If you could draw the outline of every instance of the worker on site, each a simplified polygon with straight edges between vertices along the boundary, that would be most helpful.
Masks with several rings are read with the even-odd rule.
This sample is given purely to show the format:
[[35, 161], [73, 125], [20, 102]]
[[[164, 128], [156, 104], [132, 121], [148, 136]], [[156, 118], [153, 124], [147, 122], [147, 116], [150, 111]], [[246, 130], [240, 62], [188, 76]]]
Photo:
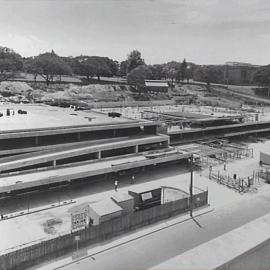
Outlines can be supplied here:
[[226, 171], [226, 162], [224, 162], [224, 171]]
[[209, 168], [209, 179], [211, 179], [212, 167], [212, 165], [210, 165]]
[[117, 191], [118, 187], [118, 180], [115, 180], [114, 185], [115, 191]]
[[135, 177], [136, 176], [132, 175], [131, 180], [131, 184], [134, 184], [135, 182]]

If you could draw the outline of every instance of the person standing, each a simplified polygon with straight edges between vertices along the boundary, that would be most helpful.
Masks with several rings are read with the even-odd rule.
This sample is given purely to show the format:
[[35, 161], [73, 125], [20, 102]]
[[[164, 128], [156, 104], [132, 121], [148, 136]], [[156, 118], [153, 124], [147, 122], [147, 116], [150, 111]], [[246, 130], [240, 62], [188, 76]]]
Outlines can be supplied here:
[[115, 180], [114, 185], [115, 190], [117, 193], [118, 187], [118, 180]]
[[212, 169], [212, 165], [210, 165], [209, 168], [209, 179], [211, 179]]
[[136, 176], [132, 175], [131, 180], [131, 184], [134, 184], [135, 182], [135, 177]]
[[224, 171], [226, 171], [226, 162], [224, 162]]

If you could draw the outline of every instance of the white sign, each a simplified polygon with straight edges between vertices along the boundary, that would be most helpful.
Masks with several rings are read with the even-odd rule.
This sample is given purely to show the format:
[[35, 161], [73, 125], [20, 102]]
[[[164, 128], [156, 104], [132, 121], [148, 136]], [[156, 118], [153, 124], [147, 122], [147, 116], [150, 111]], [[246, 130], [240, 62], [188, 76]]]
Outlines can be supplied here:
[[88, 221], [87, 213], [85, 210], [84, 212], [78, 213], [71, 213], [71, 230], [77, 230], [83, 228], [85, 228], [87, 225], [87, 219]]
[[141, 197], [143, 201], [150, 199], [152, 199], [152, 193], [150, 192], [145, 193], [141, 194]]

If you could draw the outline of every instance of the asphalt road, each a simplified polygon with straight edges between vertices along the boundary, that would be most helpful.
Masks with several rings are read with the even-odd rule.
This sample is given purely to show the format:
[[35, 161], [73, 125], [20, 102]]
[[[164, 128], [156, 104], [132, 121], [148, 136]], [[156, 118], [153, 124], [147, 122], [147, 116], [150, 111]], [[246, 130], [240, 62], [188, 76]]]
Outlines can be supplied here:
[[244, 199], [236, 202], [232, 204], [196, 218], [196, 222], [191, 220], [173, 226], [112, 249], [87, 258], [80, 261], [61, 268], [63, 270], [79, 270], [100, 269], [122, 270], [147, 269], [184, 252], [194, 247], [225, 233], [257, 218], [269, 213], [270, 205], [270, 193], [265, 193], [254, 197], [248, 196]]

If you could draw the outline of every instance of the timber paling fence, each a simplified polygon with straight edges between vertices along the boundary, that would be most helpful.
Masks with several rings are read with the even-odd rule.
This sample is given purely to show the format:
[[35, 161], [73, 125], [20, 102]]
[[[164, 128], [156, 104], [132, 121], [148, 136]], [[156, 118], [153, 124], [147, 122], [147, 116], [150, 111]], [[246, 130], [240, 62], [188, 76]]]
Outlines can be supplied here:
[[[190, 209], [190, 203], [189, 198], [184, 198], [179, 200], [170, 202], [143, 210], [131, 213], [118, 217], [95, 226], [91, 226], [82, 230], [62, 235], [58, 237], [47, 240], [8, 252], [0, 255], [0, 270], [22, 269], [26, 269], [43, 261], [53, 259], [76, 250], [75, 236], [79, 236], [80, 238], [79, 244], [80, 248], [88, 246], [92, 244], [106, 240], [116, 236], [142, 227], [180, 214], [186, 212]], [[203, 191], [194, 195], [193, 196], [193, 209], [208, 205], [208, 191]]]

